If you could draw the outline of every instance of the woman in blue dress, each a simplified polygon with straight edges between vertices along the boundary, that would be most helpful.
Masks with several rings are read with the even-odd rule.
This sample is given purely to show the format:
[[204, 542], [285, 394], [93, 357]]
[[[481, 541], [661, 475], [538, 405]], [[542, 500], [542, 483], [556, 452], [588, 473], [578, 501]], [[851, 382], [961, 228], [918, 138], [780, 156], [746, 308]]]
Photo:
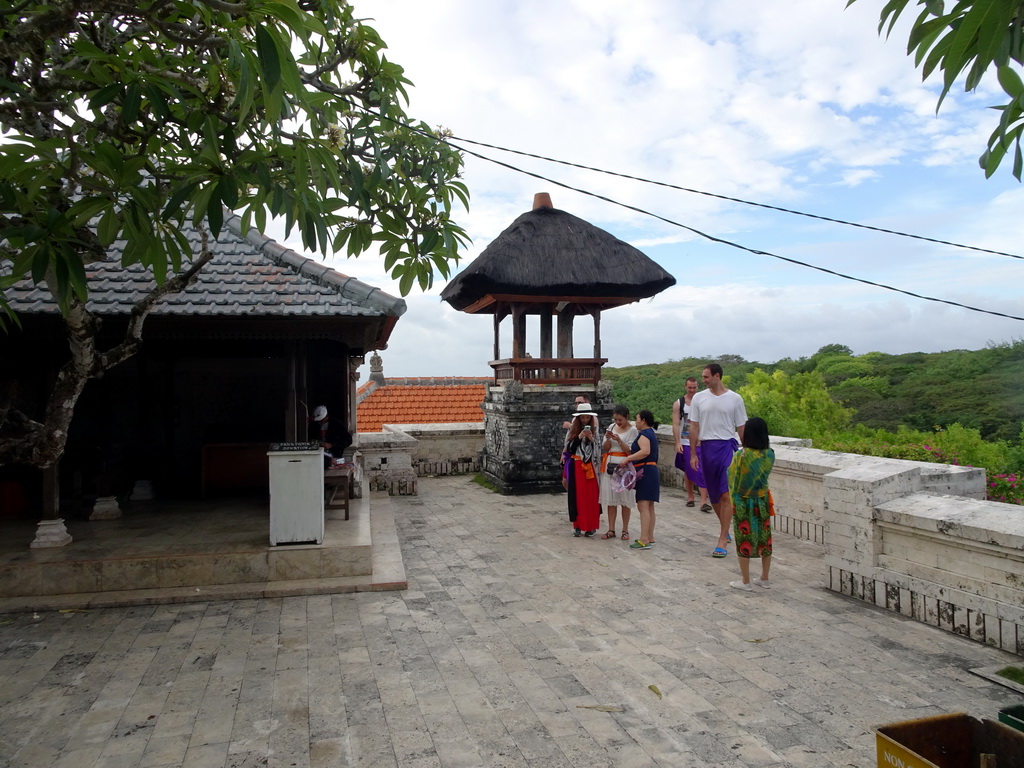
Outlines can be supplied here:
[[622, 462], [632, 462], [636, 469], [638, 475], [634, 489], [637, 509], [640, 515], [641, 529], [640, 537], [629, 546], [633, 549], [649, 549], [654, 543], [655, 511], [654, 504], [660, 501], [660, 477], [658, 467], [658, 442], [655, 430], [659, 426], [650, 410], [640, 410], [637, 414], [635, 424], [639, 434], [632, 445], [630, 454], [624, 458]]

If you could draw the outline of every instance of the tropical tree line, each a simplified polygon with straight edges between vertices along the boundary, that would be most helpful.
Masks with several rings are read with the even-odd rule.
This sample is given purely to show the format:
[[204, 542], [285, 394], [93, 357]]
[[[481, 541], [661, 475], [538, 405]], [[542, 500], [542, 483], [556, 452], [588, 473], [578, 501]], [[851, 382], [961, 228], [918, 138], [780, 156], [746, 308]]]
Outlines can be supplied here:
[[1024, 386], [1024, 340], [990, 345], [984, 349], [893, 355], [875, 352], [855, 356], [844, 344], [826, 345], [810, 356], [767, 363], [752, 362], [735, 355], [693, 357], [657, 364], [605, 370], [604, 376], [613, 383], [616, 400], [633, 410], [649, 408], [661, 422], [671, 420], [672, 403], [681, 396], [686, 376], [698, 377], [708, 361], [723, 365], [726, 385], [744, 396], [749, 414], [766, 419], [771, 434], [813, 439], [815, 447], [854, 453], [984, 467], [988, 472], [989, 498], [1024, 504]]

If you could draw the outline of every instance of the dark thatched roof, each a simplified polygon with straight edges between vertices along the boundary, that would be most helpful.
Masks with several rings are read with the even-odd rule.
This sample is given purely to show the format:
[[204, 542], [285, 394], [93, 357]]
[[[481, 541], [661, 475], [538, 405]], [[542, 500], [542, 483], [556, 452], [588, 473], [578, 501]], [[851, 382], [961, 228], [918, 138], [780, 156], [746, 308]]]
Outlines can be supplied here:
[[608, 303], [619, 304], [653, 296], [676, 283], [675, 278], [639, 250], [597, 227], [567, 212], [549, 207], [539, 207], [520, 216], [504, 231], [463, 271], [449, 282], [440, 296], [458, 310], [464, 310], [488, 295], [547, 297], [556, 300], [560, 297], [589, 297], [618, 300]]

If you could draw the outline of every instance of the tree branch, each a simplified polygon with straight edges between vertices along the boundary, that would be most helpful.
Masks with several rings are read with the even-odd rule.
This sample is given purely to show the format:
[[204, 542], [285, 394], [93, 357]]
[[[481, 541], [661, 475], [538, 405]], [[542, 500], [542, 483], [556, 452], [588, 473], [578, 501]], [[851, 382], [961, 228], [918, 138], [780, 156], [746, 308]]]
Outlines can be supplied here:
[[154, 287], [145, 297], [135, 304], [131, 312], [124, 339], [115, 347], [100, 356], [99, 366], [102, 374], [135, 354], [142, 345], [142, 334], [145, 321], [157, 302], [166, 295], [183, 291], [195, 282], [201, 269], [213, 259], [213, 253], [209, 246], [209, 232], [205, 224], [200, 227], [201, 245], [200, 255], [186, 271], [182, 272]]

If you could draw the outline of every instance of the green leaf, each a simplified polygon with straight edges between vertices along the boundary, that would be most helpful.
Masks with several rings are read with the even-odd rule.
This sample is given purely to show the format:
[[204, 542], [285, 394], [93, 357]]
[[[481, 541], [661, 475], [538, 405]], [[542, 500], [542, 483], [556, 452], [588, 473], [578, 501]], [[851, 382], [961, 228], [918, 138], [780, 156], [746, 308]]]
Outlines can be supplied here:
[[113, 207], [109, 207], [104, 213], [97, 226], [96, 232], [101, 244], [105, 247], [109, 247], [117, 238], [121, 229], [121, 222], [118, 214]]
[[341, 227], [338, 231], [332, 244], [332, 248], [334, 252], [339, 253], [344, 249], [350, 235], [350, 230], [346, 227]]
[[153, 84], [148, 84], [142, 88], [149, 102], [150, 108], [156, 117], [161, 120], [167, 120], [171, 115], [166, 96], [160, 88]]
[[195, 183], [179, 185], [170, 196], [165, 204], [162, 215], [165, 220], [178, 216], [181, 211], [183, 204], [191, 197], [197, 186]]
[[218, 187], [213, 189], [207, 208], [206, 218], [210, 229], [211, 235], [216, 239], [220, 234], [224, 220], [224, 213], [219, 194], [219, 184]]
[[981, 166], [984, 170], [986, 178], [990, 178], [998, 167], [1005, 155], [1007, 147], [1001, 142], [996, 142], [981, 156], [980, 161]]
[[256, 28], [256, 39], [257, 53], [263, 73], [263, 77], [268, 89], [274, 89], [281, 80], [281, 65], [279, 53], [273, 37], [266, 27], [261, 25]]
[[423, 235], [418, 251], [423, 254], [428, 254], [432, 252], [436, 246], [439, 239], [437, 231], [428, 231]]
[[399, 288], [401, 296], [407, 296], [411, 290], [413, 281], [415, 279], [415, 275], [414, 271], [410, 270], [402, 274], [399, 280]]
[[111, 178], [117, 178], [120, 174], [121, 169], [123, 162], [123, 158], [120, 152], [108, 143], [102, 143], [95, 146], [94, 156], [94, 160], [97, 170]]
[[221, 176], [217, 186], [216, 197], [220, 199], [224, 205], [233, 210], [238, 204], [238, 190], [233, 175], [226, 173]]
[[141, 103], [141, 90], [138, 84], [130, 83], [125, 90], [125, 98], [121, 113], [122, 120], [126, 123], [133, 123], [137, 120]]
[[45, 277], [50, 265], [50, 253], [47, 245], [41, 245], [33, 249], [32, 268], [31, 272], [33, 281], [37, 284], [41, 283]]
[[68, 217], [74, 227], [78, 227], [88, 223], [92, 219], [103, 211], [109, 209], [111, 203], [107, 198], [101, 197], [90, 196], [81, 198], [74, 203], [68, 211]]
[[1002, 66], [997, 69], [997, 77], [999, 82], [1005, 93], [1015, 99], [1019, 99], [1024, 93], [1024, 82], [1015, 70], [1008, 66]]
[[237, 57], [237, 65], [239, 74], [236, 89], [236, 95], [234, 104], [238, 112], [239, 124], [244, 123], [249, 116], [253, 106], [255, 89], [248, 59], [239, 53]]
[[99, 110], [120, 97], [123, 90], [123, 84], [116, 82], [107, 85], [101, 88], [92, 95], [89, 101], [89, 110]]
[[65, 260], [67, 264], [67, 278], [70, 285], [74, 292], [80, 299], [85, 300], [88, 294], [87, 278], [83, 262], [77, 254], [72, 252], [67, 255]]

